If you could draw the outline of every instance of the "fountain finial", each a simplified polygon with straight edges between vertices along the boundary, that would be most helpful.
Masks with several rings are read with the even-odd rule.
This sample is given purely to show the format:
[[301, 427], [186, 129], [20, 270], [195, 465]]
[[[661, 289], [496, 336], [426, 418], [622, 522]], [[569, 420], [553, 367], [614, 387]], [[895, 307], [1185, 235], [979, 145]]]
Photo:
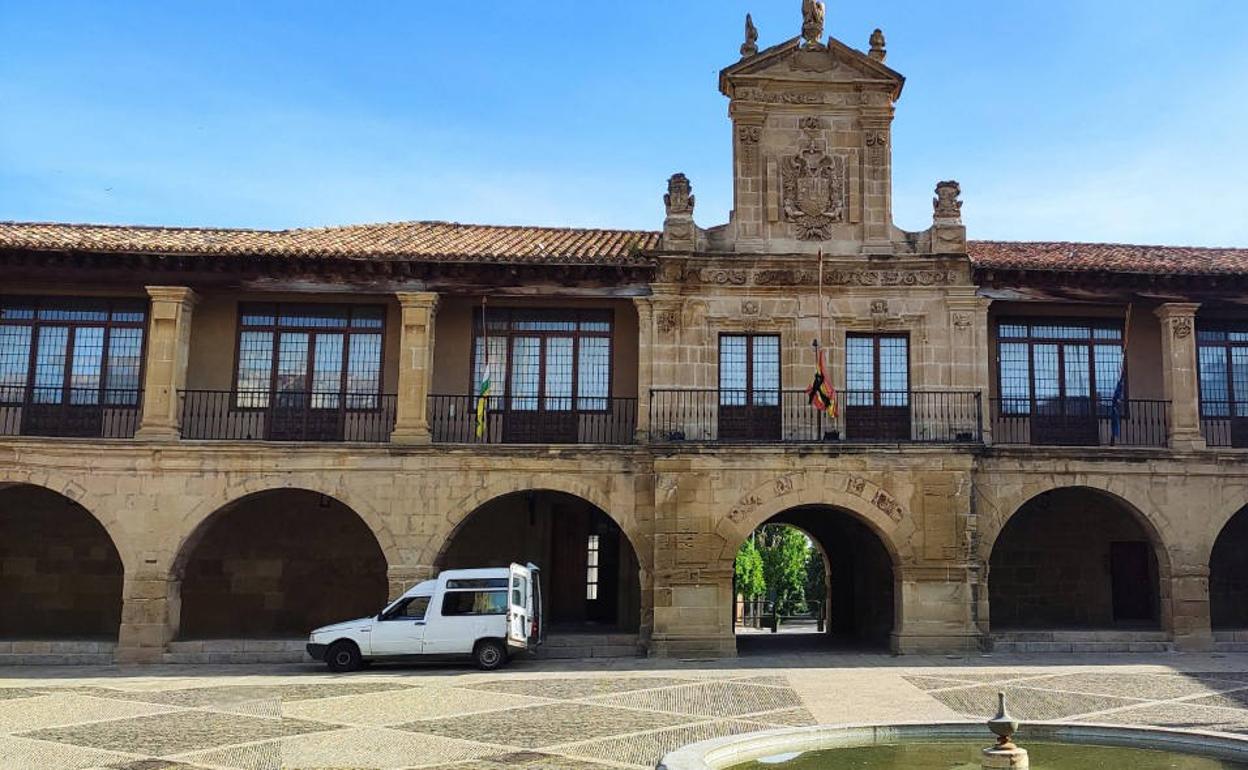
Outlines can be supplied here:
[[1016, 747], [1011, 740], [1021, 724], [1009, 714], [1006, 707], [1006, 697], [1004, 692], [998, 692], [998, 712], [987, 724], [990, 730], [998, 737], [997, 746], [1002, 749], [1011, 749]]

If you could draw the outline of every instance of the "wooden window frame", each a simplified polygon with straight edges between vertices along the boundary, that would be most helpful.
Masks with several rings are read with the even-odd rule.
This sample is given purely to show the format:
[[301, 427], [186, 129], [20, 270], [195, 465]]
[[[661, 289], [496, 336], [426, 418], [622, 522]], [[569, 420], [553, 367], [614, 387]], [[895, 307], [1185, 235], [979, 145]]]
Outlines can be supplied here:
[[[1212, 331], [1248, 333], [1248, 320], [1225, 320], [1197, 321], [1196, 328], [1196, 347], [1197, 392], [1201, 418], [1214, 420], [1225, 419], [1245, 419], [1236, 417], [1236, 407], [1242, 404], [1248, 404], [1248, 393], [1244, 393], [1242, 397], [1238, 397], [1235, 386], [1232, 350], [1238, 348], [1248, 349], [1248, 340], [1239, 340], [1233, 341], [1228, 338], [1218, 342], [1202, 342], [1200, 336], [1201, 331]], [[1214, 415], [1206, 413], [1203, 383], [1204, 377], [1200, 354], [1201, 348], [1217, 348], [1225, 353], [1226, 371], [1227, 415]]]
[[[387, 309], [384, 305], [367, 303], [342, 304], [305, 302], [269, 302], [257, 300], [238, 303], [232, 387], [230, 410], [244, 412], [264, 412], [274, 408], [274, 401], [278, 393], [277, 387], [278, 365], [280, 358], [280, 335], [284, 332], [304, 333], [309, 335], [308, 361], [305, 373], [310, 385], [315, 371], [315, 346], [314, 339], [317, 334], [336, 333], [343, 335], [342, 365], [337, 396], [342, 400], [339, 407], [307, 407], [313, 410], [376, 413], [383, 409], [386, 343]], [[272, 334], [272, 355], [270, 361], [268, 404], [263, 406], [240, 405], [238, 401], [242, 335], [248, 332], [267, 332]], [[380, 336], [377, 385], [376, 392], [347, 393], [350, 355], [350, 338], [353, 333], [376, 333]], [[347, 310], [345, 326], [340, 327], [297, 325], [282, 325], [281, 318], [284, 310], [343, 306]], [[352, 327], [355, 311], [364, 308], [380, 311], [381, 327]], [[272, 307], [273, 323], [268, 325], [246, 324], [243, 317], [252, 309]], [[349, 396], [376, 396], [375, 405], [366, 407], [348, 407]], [[303, 391], [311, 396], [313, 391]]]
[[[141, 401], [144, 388], [150, 312], [150, 303], [147, 298], [119, 297], [45, 296], [3, 295], [0, 300], [29, 306], [34, 314], [30, 319], [0, 319], [0, 326], [26, 326], [32, 329], [23, 398], [20, 402], [0, 401], [1, 406], [19, 406], [25, 403], [34, 403], [31, 399], [36, 387], [35, 382], [40, 330], [50, 327], [67, 328], [65, 370], [60, 387], [67, 396], [66, 400], [56, 406], [75, 406], [71, 399], [73, 368], [72, 364], [77, 330], [84, 327], [104, 328], [101, 346], [100, 384], [96, 389], [100, 397], [96, 404], [78, 404], [77, 406], [96, 406], [102, 408], [137, 408]], [[109, 345], [112, 329], [140, 329], [139, 368], [137, 375], [136, 398], [133, 404], [108, 404], [104, 396], [110, 389], [106, 387], [110, 368]], [[102, 321], [72, 320], [47, 320], [39, 318], [40, 311], [54, 307], [59, 303], [65, 303], [60, 309], [67, 309], [74, 302], [101, 302], [107, 317]], [[113, 313], [124, 309], [123, 305], [133, 307], [143, 315], [138, 321], [118, 321], [113, 319]]]
[[[583, 309], [533, 308], [518, 306], [487, 309], [487, 321], [492, 328], [497, 324], [500, 315], [505, 318], [506, 328], [501, 330], [490, 329], [489, 339], [503, 338], [507, 340], [506, 366], [501, 378], [505, 384], [503, 393], [489, 398], [502, 400], [504, 411], [511, 411], [513, 352], [512, 340], [517, 337], [536, 337], [542, 339], [537, 378], [538, 391], [531, 396], [525, 395], [520, 397], [536, 399], [537, 409], [516, 411], [551, 411], [587, 414], [605, 414], [611, 412], [614, 395], [615, 357], [615, 319], [613, 309], [591, 308]], [[547, 338], [570, 338], [572, 342], [571, 410], [550, 410], [545, 408], [546, 366]], [[584, 338], [607, 339], [607, 391], [605, 396], [579, 396], [580, 368], [580, 341]], [[470, 391], [475, 384], [478, 367], [477, 341], [485, 336], [480, 312], [475, 312], [474, 317], [469, 362], [469, 375]], [[533, 330], [516, 328], [517, 317], [527, 315], [552, 321], [573, 323], [572, 330]], [[606, 331], [584, 330], [580, 328], [582, 322], [606, 322]], [[602, 409], [582, 408], [578, 403], [583, 400], [592, 401], [606, 401]], [[473, 399], [477, 393], [469, 393]], [[531, 318], [520, 318], [521, 322]]]
[[754, 386], [754, 342], [758, 339], [774, 339], [776, 343], [776, 362], [777, 384], [775, 390], [778, 401], [774, 404], [765, 404], [760, 406], [773, 407], [781, 406], [783, 387], [783, 354], [782, 339], [780, 333], [768, 332], [723, 331], [719, 333], [717, 343], [717, 393], [721, 394], [719, 398], [719, 406], [726, 406], [722, 402], [724, 364], [723, 357], [723, 342], [725, 338], [742, 338], [746, 341], [745, 354], [745, 386], [746, 402], [739, 406], [755, 406], [754, 393], [763, 390]]
[[[850, 408], [857, 406], [879, 407], [884, 406], [881, 396], [886, 393], [890, 394], [904, 392], [906, 396], [906, 404], [897, 406], [910, 406], [910, 395], [913, 391], [912, 385], [912, 349], [909, 332], [847, 332], [845, 347], [846, 391], [847, 395], [860, 391], [850, 390], [848, 381], [850, 365], [849, 358], [849, 339], [870, 339], [872, 343], [871, 371], [872, 375], [872, 403], [868, 405], [857, 405], [850, 403], [848, 397], [845, 407]], [[905, 364], [907, 388], [903, 391], [882, 390], [881, 385], [881, 371], [880, 342], [884, 339], [901, 339], [905, 341], [906, 360]]]
[[[1008, 411], [1009, 417], [1025, 417], [1036, 415], [1035, 358], [1035, 344], [1049, 344], [1058, 346], [1057, 366], [1059, 389], [1058, 399], [1064, 401], [1070, 398], [1081, 398], [1066, 395], [1065, 370], [1065, 346], [1072, 344], [1088, 345], [1089, 356], [1089, 399], [1098, 405], [1101, 399], [1097, 386], [1097, 367], [1095, 346], [1116, 344], [1122, 349], [1122, 365], [1124, 416], [1129, 399], [1130, 381], [1125, 319], [1120, 317], [1009, 316], [995, 319], [993, 328], [994, 348], [994, 365], [992, 375], [998, 402], [1026, 402], [1026, 411]], [[1023, 344], [1027, 346], [1028, 375], [1027, 380], [1028, 392], [1026, 397], [1006, 397], [1002, 391], [1001, 348], [1002, 344]], [[1036, 337], [1033, 331], [1034, 326], [1084, 326], [1088, 328], [1088, 336], [1080, 338]], [[1001, 336], [1001, 326], [1020, 325], [1028, 327], [1026, 336], [1006, 337]], [[1094, 336], [1096, 329], [1117, 330], [1119, 335], [1118, 339], [1099, 339]], [[1103, 417], [1098, 411], [1093, 417]]]

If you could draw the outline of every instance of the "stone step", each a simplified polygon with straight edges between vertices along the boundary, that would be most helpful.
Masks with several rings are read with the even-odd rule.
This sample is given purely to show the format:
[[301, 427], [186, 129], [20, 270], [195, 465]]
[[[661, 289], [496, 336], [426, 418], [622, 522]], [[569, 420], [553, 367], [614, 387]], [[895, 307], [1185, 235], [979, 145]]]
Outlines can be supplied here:
[[1070, 630], [1052, 630], [1005, 631], [992, 634], [992, 651], [999, 653], [1157, 653], [1173, 651], [1174, 647], [1168, 633], [1161, 631], [1102, 629]]
[[637, 634], [550, 634], [537, 650], [535, 655], [540, 659], [613, 658], [633, 658], [645, 655]]
[[309, 662], [305, 647], [307, 638], [297, 639], [230, 639], [188, 640], [171, 642], [168, 651], [162, 657], [163, 662], [176, 664], [269, 663]]
[[113, 663], [117, 643], [113, 641], [74, 640], [0, 640], [0, 666], [9, 665], [108, 665]]
[[1214, 651], [1219, 653], [1232, 652], [1248, 652], [1248, 629], [1220, 629], [1213, 632], [1214, 646]]

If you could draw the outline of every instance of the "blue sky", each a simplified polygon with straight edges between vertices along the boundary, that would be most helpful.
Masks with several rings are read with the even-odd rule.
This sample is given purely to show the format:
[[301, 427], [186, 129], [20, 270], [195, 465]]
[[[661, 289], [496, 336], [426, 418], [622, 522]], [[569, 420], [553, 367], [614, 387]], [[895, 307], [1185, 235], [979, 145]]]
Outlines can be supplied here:
[[[0, 219], [272, 228], [415, 219], [511, 224], [659, 228], [665, 179], [679, 169], [694, 181], [701, 226], [726, 222], [731, 203], [729, 126], [716, 72], [737, 60], [744, 13], [752, 11], [764, 47], [794, 36], [800, 29], [800, 0], [546, 0], [542, 2], [229, 2], [72, 2], [0, 0]], [[1248, 246], [1248, 3], [1237, 0], [967, 0], [939, 3], [908, 0], [830, 1], [827, 32], [860, 49], [876, 25], [888, 35], [889, 64], [907, 76], [894, 132], [895, 219], [905, 229], [928, 226], [932, 185], [941, 178], [960, 180], [971, 237]]]

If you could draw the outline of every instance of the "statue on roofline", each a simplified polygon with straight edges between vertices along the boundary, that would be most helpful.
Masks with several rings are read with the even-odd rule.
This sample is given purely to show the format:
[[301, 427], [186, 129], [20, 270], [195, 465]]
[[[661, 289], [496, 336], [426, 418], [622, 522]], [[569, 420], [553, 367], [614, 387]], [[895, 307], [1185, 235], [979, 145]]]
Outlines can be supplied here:
[[822, 40], [824, 32], [825, 12], [824, 3], [819, 0], [803, 0], [802, 10], [803, 16], [802, 35], [806, 42], [806, 47], [822, 48]]

